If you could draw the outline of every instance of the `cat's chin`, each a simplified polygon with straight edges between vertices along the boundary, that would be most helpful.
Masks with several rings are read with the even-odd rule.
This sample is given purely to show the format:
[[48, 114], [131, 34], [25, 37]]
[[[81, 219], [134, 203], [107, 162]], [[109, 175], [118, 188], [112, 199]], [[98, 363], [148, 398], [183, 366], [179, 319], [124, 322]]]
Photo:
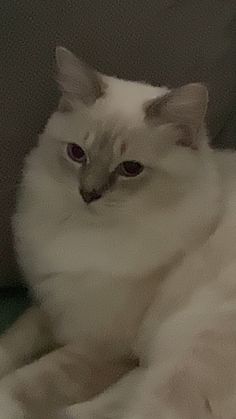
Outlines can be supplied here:
[[105, 220], [105, 221], [114, 217], [114, 214], [117, 221], [117, 216], [119, 212], [119, 205], [117, 205], [113, 202], [108, 200], [109, 199], [102, 198], [101, 200], [92, 202], [88, 204], [81, 199], [79, 203], [79, 216], [81, 216], [83, 212], [85, 217], [88, 217], [91, 223], [96, 222], [96, 223], [100, 220]]

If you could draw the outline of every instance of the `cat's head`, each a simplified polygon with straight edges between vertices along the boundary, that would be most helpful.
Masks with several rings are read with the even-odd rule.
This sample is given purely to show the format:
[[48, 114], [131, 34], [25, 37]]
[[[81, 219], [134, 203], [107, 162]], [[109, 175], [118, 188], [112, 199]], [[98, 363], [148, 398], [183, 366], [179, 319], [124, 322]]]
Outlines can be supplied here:
[[121, 206], [130, 201], [136, 202], [140, 198], [148, 204], [154, 200], [172, 200], [176, 192], [176, 182], [180, 184], [180, 194], [184, 189], [184, 182], [189, 183], [196, 175], [201, 167], [202, 151], [206, 138], [203, 128], [208, 99], [207, 89], [201, 84], [194, 83], [172, 90], [166, 88], [155, 87], [142, 83], [130, 82], [102, 75], [89, 67], [66, 49], [59, 47], [56, 52], [58, 72], [58, 80], [62, 95], [58, 110], [50, 119], [43, 137], [43, 142], [49, 163], [56, 157], [58, 167], [65, 186], [74, 191], [84, 206], [111, 206], [116, 204]]

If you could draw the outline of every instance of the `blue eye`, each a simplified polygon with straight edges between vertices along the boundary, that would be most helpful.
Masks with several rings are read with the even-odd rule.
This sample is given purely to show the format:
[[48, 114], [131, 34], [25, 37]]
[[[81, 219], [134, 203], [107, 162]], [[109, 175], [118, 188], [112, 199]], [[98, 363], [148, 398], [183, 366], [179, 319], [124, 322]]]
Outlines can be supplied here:
[[144, 168], [142, 164], [136, 161], [125, 161], [119, 165], [119, 174], [122, 176], [129, 177], [133, 177], [137, 176], [142, 172]]
[[74, 162], [82, 163], [86, 161], [86, 156], [84, 150], [78, 145], [74, 143], [68, 143], [67, 148], [67, 154], [71, 160], [76, 161]]

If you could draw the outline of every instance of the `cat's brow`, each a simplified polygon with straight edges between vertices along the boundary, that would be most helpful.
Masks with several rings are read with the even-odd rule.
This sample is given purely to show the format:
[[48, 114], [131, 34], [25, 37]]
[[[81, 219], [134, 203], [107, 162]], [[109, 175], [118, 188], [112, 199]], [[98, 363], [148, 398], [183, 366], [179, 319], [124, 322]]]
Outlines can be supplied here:
[[92, 145], [91, 150], [93, 154], [96, 154], [106, 152], [106, 154], [109, 149], [109, 155], [112, 151], [112, 147], [117, 137], [117, 134], [113, 131], [115, 130], [104, 130], [100, 132], [99, 132], [96, 137]]

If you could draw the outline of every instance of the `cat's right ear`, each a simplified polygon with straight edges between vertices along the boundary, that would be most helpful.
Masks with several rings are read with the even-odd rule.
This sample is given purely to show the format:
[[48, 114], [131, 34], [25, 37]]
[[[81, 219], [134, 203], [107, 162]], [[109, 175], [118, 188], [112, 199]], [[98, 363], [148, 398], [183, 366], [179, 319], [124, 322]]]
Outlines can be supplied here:
[[207, 110], [208, 100], [208, 92], [206, 87], [200, 83], [190, 83], [171, 91], [162, 97], [160, 97], [150, 101], [144, 105], [146, 120], [158, 125], [165, 124], [174, 124], [185, 133], [183, 137], [178, 143], [195, 149], [198, 148], [198, 133], [204, 122], [205, 115]]
[[56, 50], [57, 75], [57, 79], [62, 95], [60, 106], [61, 110], [70, 110], [76, 101], [80, 101], [88, 106], [93, 104], [99, 98], [103, 96], [105, 87], [100, 74], [75, 56], [72, 52], [63, 47], [57, 47]]

